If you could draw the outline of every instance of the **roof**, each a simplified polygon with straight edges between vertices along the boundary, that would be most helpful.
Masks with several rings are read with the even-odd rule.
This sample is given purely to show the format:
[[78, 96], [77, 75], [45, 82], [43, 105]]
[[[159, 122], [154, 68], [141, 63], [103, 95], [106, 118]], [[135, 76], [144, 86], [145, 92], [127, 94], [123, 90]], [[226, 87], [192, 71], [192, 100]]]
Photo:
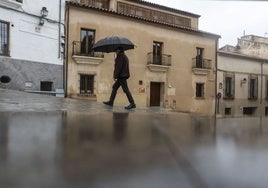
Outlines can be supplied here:
[[[141, 17], [117, 12], [113, 10], [107, 10], [109, 9], [95, 7], [91, 5], [88, 5], [75, 2], [67, 1], [66, 0], [66, 5], [69, 6], [73, 6], [88, 9], [97, 10], [95, 11], [100, 11], [116, 15], [118, 15], [126, 17], [144, 21], [157, 24], [166, 26], [179, 29], [190, 32], [194, 32], [199, 34], [204, 35], [211, 37], [220, 38], [221, 36], [219, 35], [207, 32], [192, 28], [183, 26], [180, 26], [159, 21]], [[177, 11], [180, 13], [184, 12], [179, 10], [178, 10], [155, 4], [140, 0], [136, 0], [138, 3], [142, 3], [148, 5], [158, 8], [175, 11]], [[186, 13], [185, 11], [184, 13]], [[188, 14], [190, 14], [189, 12]]]
[[129, 0], [127, 1], [133, 2], [144, 5], [157, 8], [159, 9], [166, 10], [172, 12], [186, 15], [198, 18], [201, 16], [193, 13], [192, 13], [176, 9], [161, 5], [157, 4], [142, 0]]
[[264, 62], [268, 63], [268, 60], [267, 59], [254, 56], [251, 56], [239, 53], [231, 52], [230, 51], [218, 50], [218, 54], [223, 56], [227, 56], [237, 58], [252, 60], [257, 61]]

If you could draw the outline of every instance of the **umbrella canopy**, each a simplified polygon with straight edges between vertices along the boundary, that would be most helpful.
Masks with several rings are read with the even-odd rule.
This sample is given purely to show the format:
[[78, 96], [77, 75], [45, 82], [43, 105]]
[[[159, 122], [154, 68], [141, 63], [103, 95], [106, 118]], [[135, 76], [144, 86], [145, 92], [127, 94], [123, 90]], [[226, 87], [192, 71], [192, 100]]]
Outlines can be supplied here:
[[93, 46], [93, 50], [96, 52], [107, 52], [105, 53], [115, 52], [115, 50], [119, 47], [124, 48], [122, 49], [127, 50], [134, 49], [134, 44], [128, 39], [123, 37], [115, 36], [111, 36], [102, 39], [96, 42]]

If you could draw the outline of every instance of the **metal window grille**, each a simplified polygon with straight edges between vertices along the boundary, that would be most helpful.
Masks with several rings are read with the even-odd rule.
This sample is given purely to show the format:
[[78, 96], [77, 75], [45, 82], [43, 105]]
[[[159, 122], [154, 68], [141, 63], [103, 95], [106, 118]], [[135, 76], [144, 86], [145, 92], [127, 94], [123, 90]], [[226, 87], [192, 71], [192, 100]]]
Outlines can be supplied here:
[[249, 99], [257, 99], [258, 97], [258, 80], [257, 76], [255, 76], [251, 75], [249, 81]]
[[9, 53], [9, 42], [8, 44], [9, 38], [9, 24], [6, 22], [1, 22], [0, 20], [0, 54], [3, 55], [8, 55]]
[[87, 75], [81, 74], [80, 77], [80, 94], [94, 94], [94, 75]]
[[197, 83], [196, 86], [196, 97], [199, 98], [204, 98], [204, 84], [202, 83]]

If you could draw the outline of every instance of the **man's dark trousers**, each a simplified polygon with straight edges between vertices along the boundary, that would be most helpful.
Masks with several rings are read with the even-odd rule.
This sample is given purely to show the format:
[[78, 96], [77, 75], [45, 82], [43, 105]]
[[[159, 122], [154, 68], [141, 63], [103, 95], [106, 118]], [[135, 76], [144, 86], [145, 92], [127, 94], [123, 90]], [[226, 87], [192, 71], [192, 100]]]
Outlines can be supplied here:
[[129, 90], [127, 83], [127, 79], [125, 78], [118, 78], [114, 84], [113, 87], [112, 92], [110, 98], [110, 102], [113, 103], [117, 93], [117, 91], [119, 88], [121, 86], [127, 97], [130, 103], [131, 104], [135, 104], [132, 96]]

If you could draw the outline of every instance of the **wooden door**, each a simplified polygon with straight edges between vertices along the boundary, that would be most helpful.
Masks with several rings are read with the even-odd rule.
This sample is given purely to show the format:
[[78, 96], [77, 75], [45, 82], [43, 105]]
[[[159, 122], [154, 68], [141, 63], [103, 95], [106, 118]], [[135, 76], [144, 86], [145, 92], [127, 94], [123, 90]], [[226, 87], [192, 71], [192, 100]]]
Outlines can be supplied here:
[[161, 83], [155, 82], [151, 82], [150, 87], [150, 106], [160, 106], [160, 95], [161, 87]]

